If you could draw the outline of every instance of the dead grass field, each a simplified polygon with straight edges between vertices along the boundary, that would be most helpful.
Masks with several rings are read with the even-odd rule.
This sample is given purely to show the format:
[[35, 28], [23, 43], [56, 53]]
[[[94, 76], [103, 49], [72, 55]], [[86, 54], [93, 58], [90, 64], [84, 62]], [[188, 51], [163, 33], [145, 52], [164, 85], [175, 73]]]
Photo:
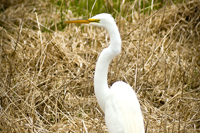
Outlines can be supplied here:
[[[41, 133], [45, 132], [92, 133], [102, 133], [107, 132], [104, 120], [104, 115], [101, 111], [97, 103], [93, 90], [93, 77], [95, 65], [98, 56], [102, 49], [108, 46], [109, 41], [109, 37], [107, 33], [104, 29], [71, 24], [66, 26], [64, 31], [57, 30], [56, 24], [61, 22], [59, 20], [60, 15], [53, 6], [46, 3], [35, 2], [10, 6], [4, 11], [0, 13], [0, 102], [0, 132], [36, 132]], [[108, 80], [109, 85], [119, 80], [125, 81], [132, 86], [137, 93], [141, 106], [144, 117], [146, 132], [151, 133], [195, 133], [200, 132], [200, 4], [199, 0], [193, 0], [184, 4], [170, 5], [157, 11], [151, 17], [135, 11], [131, 14], [124, 18], [119, 15], [116, 18], [123, 41], [122, 43], [123, 47], [122, 52], [118, 57], [114, 59], [109, 69]], [[78, 18], [69, 10], [62, 11], [66, 20]], [[51, 30], [51, 26], [55, 26], [55, 30]]]

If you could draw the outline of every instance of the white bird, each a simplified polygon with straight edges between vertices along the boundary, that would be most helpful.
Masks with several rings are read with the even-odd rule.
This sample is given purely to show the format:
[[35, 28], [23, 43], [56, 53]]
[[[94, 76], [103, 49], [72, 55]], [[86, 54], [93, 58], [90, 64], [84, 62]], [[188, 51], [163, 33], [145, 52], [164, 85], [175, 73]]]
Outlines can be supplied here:
[[94, 79], [94, 89], [97, 100], [100, 107], [105, 114], [105, 121], [108, 128], [109, 133], [144, 133], [144, 125], [143, 118], [139, 102], [135, 93], [131, 86], [126, 83], [122, 81], [118, 81], [113, 84], [109, 89], [107, 81], [108, 68], [110, 63], [114, 57], [121, 53], [121, 39], [119, 31], [114, 19], [111, 15], [106, 13], [102, 13], [88, 19], [78, 20], [65, 21], [65, 23], [78, 23], [95, 26], [101, 27], [105, 28], [108, 32], [110, 36], [110, 45], [102, 51], [97, 61], [95, 70]]

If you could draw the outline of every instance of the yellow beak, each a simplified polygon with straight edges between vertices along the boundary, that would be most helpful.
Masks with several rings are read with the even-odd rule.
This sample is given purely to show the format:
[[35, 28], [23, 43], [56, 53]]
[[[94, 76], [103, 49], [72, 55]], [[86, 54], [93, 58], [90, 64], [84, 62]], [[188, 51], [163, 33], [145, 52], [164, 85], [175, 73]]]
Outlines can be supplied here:
[[64, 23], [74, 23], [85, 24], [89, 24], [91, 22], [97, 22], [97, 24], [100, 20], [101, 19], [96, 19], [88, 18], [90, 19], [86, 19], [74, 20], [64, 21]]

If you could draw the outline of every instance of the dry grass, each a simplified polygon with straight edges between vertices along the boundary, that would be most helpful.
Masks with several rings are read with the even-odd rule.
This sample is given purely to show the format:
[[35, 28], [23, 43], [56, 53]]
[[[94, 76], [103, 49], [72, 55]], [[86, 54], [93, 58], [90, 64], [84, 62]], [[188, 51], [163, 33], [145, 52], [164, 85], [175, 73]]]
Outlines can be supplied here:
[[[107, 47], [109, 41], [109, 37], [105, 30], [100, 28], [86, 27], [75, 25], [68, 25], [64, 31], [57, 31], [56, 24], [59, 23], [59, 14], [54, 7], [46, 3], [31, 2], [9, 7], [5, 11], [0, 13], [0, 24], [1, 28], [0, 33], [0, 94], [0, 132], [86, 132], [96, 133], [107, 132], [104, 120], [104, 115], [100, 110], [93, 92], [93, 78], [95, 63], [99, 54], [103, 48]], [[195, 0], [182, 4], [170, 5], [160, 10], [144, 22], [149, 16], [133, 12], [134, 22], [129, 22], [118, 15], [117, 20], [123, 40], [123, 52], [113, 61], [109, 71], [109, 77], [108, 81], [110, 85], [117, 80], [122, 80], [130, 84], [137, 93], [140, 101], [144, 117], [147, 132], [152, 133], [162, 132], [166, 133], [185, 132], [200, 132], [200, 42], [200, 4], [199, 0]], [[67, 10], [62, 14], [65, 14], [66, 20], [75, 18], [72, 12]], [[49, 28], [55, 25], [55, 31]], [[129, 36], [126, 35], [131, 32]]]

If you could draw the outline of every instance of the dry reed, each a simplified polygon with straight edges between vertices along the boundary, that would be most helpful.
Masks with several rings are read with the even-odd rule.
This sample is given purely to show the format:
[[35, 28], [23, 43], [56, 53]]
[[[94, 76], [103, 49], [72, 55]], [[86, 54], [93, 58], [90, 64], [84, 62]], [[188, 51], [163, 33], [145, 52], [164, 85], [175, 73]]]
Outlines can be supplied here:
[[[33, 2], [23, 3], [16, 6], [11, 6], [4, 11], [0, 13], [0, 41], [0, 89], [0, 132], [88, 132], [95, 133], [107, 132], [104, 120], [104, 115], [101, 111], [97, 103], [93, 90], [93, 77], [95, 65], [98, 56], [102, 49], [108, 46], [109, 41], [109, 37], [106, 31], [100, 28], [86, 27], [75, 25], [68, 25], [64, 31], [58, 31], [56, 26], [59, 22], [59, 15], [54, 7], [49, 7], [48, 3]], [[112, 63], [109, 69], [108, 80], [109, 85], [118, 80], [122, 80], [130, 84], [137, 93], [143, 113], [147, 132], [152, 133], [162, 132], [166, 133], [185, 132], [200, 132], [200, 43], [200, 1], [194, 0], [186, 3], [174, 5], [170, 5], [160, 10], [147, 20], [147, 15], [137, 13], [136, 10], [130, 17], [134, 18], [133, 22], [126, 21], [128, 20], [117, 15], [117, 23], [120, 28], [120, 32], [123, 39], [123, 51]], [[65, 10], [65, 14], [66, 20], [75, 19], [74, 14], [69, 10]], [[51, 29], [55, 25], [55, 30]]]

